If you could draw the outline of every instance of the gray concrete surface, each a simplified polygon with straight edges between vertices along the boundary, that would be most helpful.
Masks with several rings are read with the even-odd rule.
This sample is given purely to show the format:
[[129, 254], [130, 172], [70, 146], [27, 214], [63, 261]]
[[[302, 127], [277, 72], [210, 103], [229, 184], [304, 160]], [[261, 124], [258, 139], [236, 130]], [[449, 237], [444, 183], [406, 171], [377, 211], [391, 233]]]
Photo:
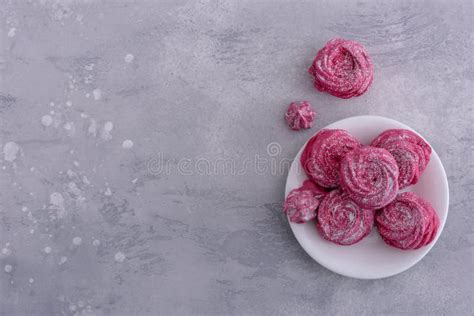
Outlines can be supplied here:
[[[467, 315], [473, 312], [472, 121], [473, 80], [472, 45], [473, 2], [469, 1], [406, 2], [346, 1], [295, 2], [179, 1], [1, 1], [0, 110], [0, 285], [0, 315], [112, 315], [247, 314], [264, 315], [313, 314], [327, 315], [424, 314]], [[361, 114], [373, 114], [396, 118], [424, 134], [441, 157], [448, 174], [451, 193], [450, 212], [444, 232], [432, 250], [418, 265], [395, 277], [373, 281], [349, 279], [330, 272], [309, 258], [294, 239], [281, 209], [287, 170], [271, 170], [271, 161], [291, 158], [314, 131], [338, 119]], [[373, 86], [364, 96], [346, 101], [315, 91], [306, 70], [318, 48], [335, 35], [362, 41], [374, 59], [376, 72]], [[282, 115], [290, 101], [308, 99], [318, 111], [317, 123], [312, 130], [294, 133], [285, 126]], [[257, 170], [252, 162], [255, 157], [268, 160]], [[271, 157], [266, 149], [271, 142], [275, 147]]]

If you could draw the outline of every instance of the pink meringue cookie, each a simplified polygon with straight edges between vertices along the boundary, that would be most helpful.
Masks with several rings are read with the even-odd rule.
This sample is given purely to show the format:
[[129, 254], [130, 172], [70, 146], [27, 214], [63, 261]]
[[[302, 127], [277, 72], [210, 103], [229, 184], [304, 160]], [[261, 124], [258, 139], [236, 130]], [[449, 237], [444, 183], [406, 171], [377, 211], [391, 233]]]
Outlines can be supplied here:
[[323, 237], [325, 239], [340, 245], [351, 245], [356, 243], [363, 239], [371, 232], [374, 220], [374, 210], [362, 208], [353, 201], [348, 194], [340, 189], [335, 189], [326, 195], [320, 205], [317, 215], [318, 219], [316, 227]]
[[310, 179], [319, 185], [326, 188], [334, 188], [339, 186], [340, 179], [339, 172], [341, 159], [349, 152], [362, 146], [358, 140], [348, 132], [341, 129], [322, 129], [308, 141], [301, 155], [300, 162], [304, 170]]
[[326, 194], [326, 191], [309, 180], [306, 180], [300, 188], [292, 190], [288, 195], [284, 203], [283, 208], [284, 212], [288, 217], [291, 222], [298, 223], [303, 223], [311, 220], [315, 218], [317, 214], [316, 211], [321, 201]]
[[293, 101], [288, 108], [287, 112], [285, 114], [285, 119], [289, 127], [293, 130], [299, 130], [303, 128], [307, 129], [311, 127], [316, 116], [316, 112], [312, 108], [309, 102], [303, 101], [298, 103]]
[[426, 245], [432, 242], [436, 235], [440, 224], [439, 218], [436, 212], [429, 202], [412, 192], [406, 192], [398, 195], [394, 201], [380, 210], [376, 214], [375, 222], [382, 239], [389, 245], [403, 250], [412, 249], [417, 249]]
[[340, 164], [340, 179], [342, 189], [349, 194], [350, 198], [356, 202], [360, 207], [368, 209], [378, 209], [384, 207], [395, 199], [399, 188], [398, 184], [399, 170], [397, 163], [393, 156], [386, 149], [374, 147], [366, 146], [365, 147], [357, 148], [345, 155]]
[[361, 44], [354, 41], [338, 38], [334, 38], [328, 42], [317, 54], [311, 66], [308, 71], [312, 76], [314, 80], [314, 85], [317, 90], [329, 93], [337, 97], [345, 99], [361, 95], [366, 92], [373, 80], [373, 65], [369, 56], [366, 50]]
[[399, 188], [402, 189], [418, 182], [419, 178], [426, 168], [430, 160], [430, 156], [432, 151], [430, 145], [414, 132], [404, 129], [391, 129], [385, 131], [372, 141], [371, 146], [373, 146], [386, 149], [391, 153], [397, 162], [400, 171], [399, 180]]

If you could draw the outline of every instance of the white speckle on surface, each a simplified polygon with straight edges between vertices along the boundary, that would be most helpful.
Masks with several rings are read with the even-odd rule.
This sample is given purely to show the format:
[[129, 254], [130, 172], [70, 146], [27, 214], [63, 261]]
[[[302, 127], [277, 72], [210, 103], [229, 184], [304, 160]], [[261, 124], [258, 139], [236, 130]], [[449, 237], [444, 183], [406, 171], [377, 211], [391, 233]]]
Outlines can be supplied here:
[[73, 178], [77, 177], [77, 173], [73, 171], [70, 169], [69, 168], [66, 172], [66, 173], [69, 178]]
[[13, 162], [17, 157], [18, 151], [19, 153], [20, 147], [14, 142], [7, 142], [4, 146], [3, 150], [4, 156], [4, 160], [11, 162]]
[[15, 36], [16, 34], [16, 29], [17, 28], [14, 27], [10, 28], [10, 29], [7, 35], [8, 35], [9, 38], [11, 38]]
[[133, 141], [132, 141], [128, 139], [126, 140], [124, 140], [122, 144], [122, 147], [125, 149], [130, 149], [132, 148], [134, 144]]
[[86, 75], [83, 80], [85, 84], [91, 84], [93, 80], [93, 76], [89, 74], [90, 75]]
[[136, 178], [131, 181], [134, 185], [138, 180], [138, 178]]
[[94, 98], [96, 101], [101, 99], [102, 95], [102, 93], [100, 89], [94, 89], [92, 93], [93, 93]]
[[50, 105], [52, 107], [56, 106], [55, 105], [55, 103], [54, 102], [50, 102], [49, 106]]
[[89, 117], [88, 114], [84, 113], [81, 113], [80, 116], [82, 118], [88, 118]]
[[134, 59], [134, 55], [132, 54], [127, 54], [124, 58], [125, 62], [127, 63], [131, 63]]
[[68, 1], [58, 1], [56, 2], [62, 4], [60, 5], [53, 6], [53, 11], [51, 14], [53, 19], [57, 21], [61, 21], [61, 24], [64, 25], [64, 20], [68, 19], [72, 16], [73, 12], [70, 7], [67, 6]]
[[52, 248], [48, 246], [46, 246], [43, 250], [46, 254], [50, 254], [52, 252]]
[[115, 261], [119, 262], [123, 262], [126, 258], [125, 254], [122, 252], [118, 252], [114, 255]]
[[30, 229], [30, 234], [34, 234], [35, 230], [34, 232], [34, 229]]
[[112, 190], [111, 192], [110, 188], [107, 188], [104, 193], [105, 196], [111, 196], [112, 194]]
[[42, 125], [46, 126], [46, 127], [51, 125], [53, 122], [53, 118], [49, 115], [44, 115], [43, 117], [42, 115], [41, 121]]
[[350, 223], [351, 222], [353, 222], [355, 218], [355, 214], [354, 213], [350, 213], [349, 216]]
[[53, 125], [56, 129], [57, 128], [61, 125], [63, 119], [61, 113], [57, 113], [53, 111], [51, 111], [51, 114], [54, 114], [53, 121]]
[[72, 101], [68, 100], [67, 102], [66, 100], [66, 106], [71, 107], [72, 105]]
[[2, 248], [2, 254], [6, 256], [9, 256], [10, 255], [12, 251], [9, 249], [5, 247], [6, 248]]
[[65, 126], [63, 126], [66, 131], [66, 132], [69, 137], [73, 137], [74, 136], [76, 132], [76, 128], [74, 123], [72, 122], [68, 122], [63, 125]]
[[61, 193], [57, 192], [53, 192], [50, 196], [50, 209], [56, 209], [58, 218], [61, 218], [65, 216], [66, 214], [64, 203], [64, 199]]
[[53, 111], [52, 109], [49, 113], [52, 115], [56, 114], [55, 113], [54, 109]]
[[29, 282], [30, 284], [34, 283], [35, 279], [34, 281], [34, 278], [29, 278]]
[[62, 256], [60, 259], [59, 263], [57, 264], [61, 265], [67, 262], [68, 258], [66, 256]]
[[83, 193], [74, 182], [70, 182], [69, 184], [68, 182], [68, 192], [71, 196], [75, 198], [77, 202], [82, 202], [86, 199], [85, 198], [83, 195]]
[[21, 210], [23, 211], [21, 212], [27, 212], [28, 210], [29, 209], [25, 206], [23, 206]]
[[88, 178], [86, 178], [88, 177], [84, 175], [82, 178], [83, 183], [87, 185], [90, 185], [91, 184]]
[[90, 122], [90, 124], [88, 128], [88, 133], [93, 135], [95, 137], [97, 134], [97, 124], [95, 120], [93, 119], [91, 119]]
[[78, 161], [74, 161], [73, 163], [75, 167], [79, 167], [80, 165]]
[[93, 64], [95, 63], [91, 63], [86, 65], [85, 64], [84, 68], [89, 71], [92, 71], [93, 70], [95, 65]]
[[53, 192], [50, 196], [50, 204], [56, 207], [60, 208], [64, 208], [64, 199], [61, 193], [57, 192]]
[[77, 303], [77, 305], [81, 308], [83, 308], [85, 305], [85, 303], [81, 300], [80, 299]]
[[63, 126], [64, 129], [67, 130], [72, 130], [74, 125], [74, 123], [72, 122], [66, 122]]
[[104, 126], [104, 130], [108, 131], [108, 132], [112, 131], [113, 127], [113, 123], [109, 121], [105, 123]]
[[80, 237], [74, 237], [72, 241], [74, 245], [79, 246], [82, 242], [82, 238]]
[[96, 247], [100, 246], [100, 240], [96, 239], [94, 241], [93, 239], [92, 245]]
[[7, 264], [4, 266], [4, 270], [7, 274], [8, 273], [12, 272], [13, 268], [11, 265]]
[[86, 93], [85, 96], [87, 98], [91, 97], [90, 96], [90, 93]]
[[112, 131], [114, 126], [112, 122], [108, 121], [104, 124], [103, 130], [102, 128], [101, 133], [101, 138], [104, 140], [108, 140], [112, 139], [111, 132]]

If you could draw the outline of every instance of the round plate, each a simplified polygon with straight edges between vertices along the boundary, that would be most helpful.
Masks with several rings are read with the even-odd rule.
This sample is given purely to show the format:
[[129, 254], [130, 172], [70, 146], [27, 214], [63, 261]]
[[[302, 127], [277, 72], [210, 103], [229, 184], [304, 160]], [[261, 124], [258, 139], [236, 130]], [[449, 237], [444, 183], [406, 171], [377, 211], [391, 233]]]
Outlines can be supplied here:
[[[407, 270], [423, 258], [435, 244], [443, 229], [448, 214], [449, 196], [448, 184], [445, 171], [438, 155], [433, 149], [430, 162], [416, 185], [411, 186], [401, 191], [413, 191], [430, 202], [439, 216], [441, 223], [436, 238], [428, 245], [416, 250], [401, 250], [385, 244], [374, 227], [370, 235], [358, 243], [350, 246], [340, 246], [325, 240], [321, 237], [315, 227], [315, 220], [303, 224], [289, 223], [296, 238], [305, 251], [315, 260], [323, 266], [332, 271], [345, 276], [363, 279], [374, 279], [392, 276]], [[409, 127], [395, 120], [377, 116], [358, 116], [341, 120], [326, 126], [327, 129], [345, 129], [358, 139], [363, 144], [367, 145], [382, 132], [388, 129], [407, 129], [417, 132]], [[285, 192], [285, 198], [292, 189], [299, 188], [307, 177], [304, 171], [300, 166], [300, 156], [306, 144], [298, 152], [290, 168], [287, 180]]]

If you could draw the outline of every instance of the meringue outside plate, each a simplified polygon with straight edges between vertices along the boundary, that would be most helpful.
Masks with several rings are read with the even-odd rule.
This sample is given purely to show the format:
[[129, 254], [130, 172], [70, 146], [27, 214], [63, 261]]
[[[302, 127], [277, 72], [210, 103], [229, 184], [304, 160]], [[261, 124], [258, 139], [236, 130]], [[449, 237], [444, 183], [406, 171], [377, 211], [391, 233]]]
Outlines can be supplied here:
[[[430, 161], [426, 169], [421, 176], [418, 183], [399, 191], [401, 192], [412, 191], [429, 201], [437, 213], [440, 219], [440, 224], [437, 235], [431, 243], [416, 250], [401, 250], [387, 245], [381, 238], [375, 226], [367, 237], [358, 243], [350, 246], [341, 246], [330, 242], [323, 239], [315, 227], [315, 220], [303, 224], [289, 223], [296, 238], [304, 250], [317, 262], [333, 272], [349, 277], [364, 279], [375, 279], [389, 277], [405, 271], [421, 260], [431, 249], [437, 241], [444, 227], [448, 213], [449, 199], [449, 193], [447, 177], [443, 166], [439, 157], [433, 147]], [[424, 139], [422, 135], [406, 125], [395, 120], [378, 116], [356, 116], [337, 121], [325, 127], [327, 129], [345, 129], [358, 139], [363, 145], [369, 145], [372, 140], [382, 132], [388, 129], [408, 129], [413, 131]], [[300, 163], [300, 157], [306, 142], [299, 151], [292, 163], [288, 174], [285, 191], [285, 198], [291, 190], [300, 187], [307, 177]]]

